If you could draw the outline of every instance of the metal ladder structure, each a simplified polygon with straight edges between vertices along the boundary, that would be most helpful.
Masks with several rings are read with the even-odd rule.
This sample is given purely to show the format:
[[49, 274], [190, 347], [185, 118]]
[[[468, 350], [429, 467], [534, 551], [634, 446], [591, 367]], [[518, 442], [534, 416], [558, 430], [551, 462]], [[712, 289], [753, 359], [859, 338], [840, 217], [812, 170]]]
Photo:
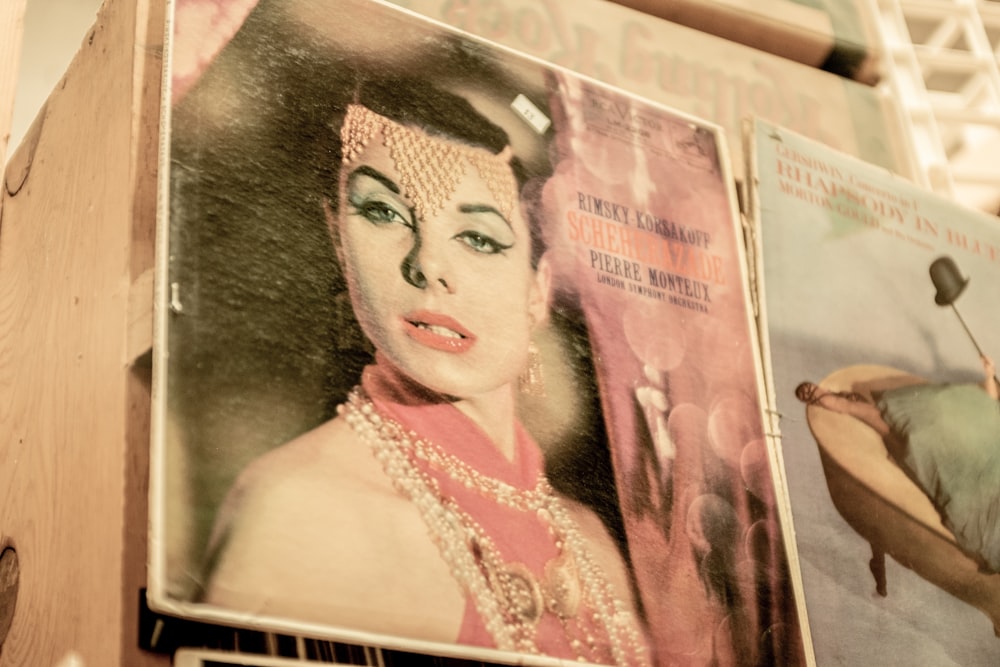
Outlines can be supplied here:
[[1000, 211], [1000, 54], [1000, 2], [985, 0], [869, 0], [876, 21], [883, 58], [883, 77], [880, 85], [899, 101], [901, 121], [906, 135], [910, 137], [911, 158], [925, 187], [969, 206], [993, 213]]

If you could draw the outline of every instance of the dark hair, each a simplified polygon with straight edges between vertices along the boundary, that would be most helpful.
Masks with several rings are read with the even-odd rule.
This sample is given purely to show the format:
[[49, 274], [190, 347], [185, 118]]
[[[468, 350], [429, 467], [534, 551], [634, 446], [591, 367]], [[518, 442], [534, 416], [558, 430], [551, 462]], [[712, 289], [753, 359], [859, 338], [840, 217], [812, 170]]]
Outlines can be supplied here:
[[[431, 136], [485, 149], [495, 154], [502, 152], [510, 143], [507, 132], [474, 107], [465, 97], [433, 85], [424, 80], [391, 77], [387, 78], [370, 78], [359, 81], [350, 102], [361, 105], [380, 115], [400, 124], [419, 128]], [[509, 161], [518, 186], [519, 198], [523, 205], [531, 239], [531, 264], [534, 268], [544, 251], [540, 201], [541, 185], [551, 172], [549, 165], [531, 170], [516, 155]], [[338, 201], [337, 183], [342, 159], [340, 131], [346, 109], [342, 109], [330, 123], [330, 139], [324, 151], [321, 177], [325, 183], [325, 196], [335, 211]]]

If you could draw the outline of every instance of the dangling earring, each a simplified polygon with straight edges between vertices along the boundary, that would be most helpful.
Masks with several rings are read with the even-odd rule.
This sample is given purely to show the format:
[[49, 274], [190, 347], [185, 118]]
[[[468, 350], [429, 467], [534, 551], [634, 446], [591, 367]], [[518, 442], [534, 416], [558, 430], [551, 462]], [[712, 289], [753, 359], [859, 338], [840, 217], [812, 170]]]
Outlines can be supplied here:
[[544, 382], [542, 358], [540, 350], [534, 340], [530, 341], [527, 349], [528, 353], [527, 365], [518, 378], [520, 392], [528, 396], [541, 398], [545, 396], [545, 386]]

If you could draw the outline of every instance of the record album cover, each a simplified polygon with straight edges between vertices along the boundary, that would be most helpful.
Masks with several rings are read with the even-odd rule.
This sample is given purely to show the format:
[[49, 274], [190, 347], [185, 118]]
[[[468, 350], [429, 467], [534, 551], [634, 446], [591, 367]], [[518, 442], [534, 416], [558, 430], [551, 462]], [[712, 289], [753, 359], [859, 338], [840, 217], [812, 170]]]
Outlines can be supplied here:
[[173, 5], [158, 282], [149, 605], [162, 614], [421, 652], [540, 664], [569, 660], [595, 664], [801, 664], [808, 654], [774, 455], [764, 439], [759, 365], [733, 183], [723, 133], [715, 126], [373, 0], [225, 2], [178, 0]]
[[[808, 40], [804, 31], [789, 25], [795, 14], [790, 8], [815, 13], [820, 11], [789, 0], [766, 2], [740, 0], [743, 12], [731, 6], [720, 13], [701, 15], [702, 23], [683, 21], [677, 15], [684, 3], [615, 2], [604, 0], [393, 0], [394, 3], [484, 38], [546, 60], [720, 125], [726, 133], [735, 176], [742, 180], [744, 163], [742, 151], [742, 119], [753, 114], [914, 180], [921, 174], [909, 136], [901, 128], [899, 102], [881, 90], [802, 62], [721, 33], [722, 26], [736, 26], [745, 34], [757, 37], [764, 35], [747, 15], [749, 11], [768, 16], [777, 33], [773, 42], [787, 48], [792, 34]], [[848, 15], [853, 11], [842, 1], [833, 4]], [[691, 6], [704, 9], [714, 3], [691, 2]], [[830, 51], [827, 39], [822, 58]]]
[[753, 201], [762, 330], [774, 433], [780, 437], [812, 638], [817, 664], [876, 664], [993, 665], [1000, 659], [1000, 644], [995, 633], [1000, 618], [1000, 449], [997, 445], [998, 389], [993, 363], [1000, 351], [996, 296], [1000, 278], [1000, 229], [995, 218], [921, 189], [881, 169], [759, 120], [753, 132]]

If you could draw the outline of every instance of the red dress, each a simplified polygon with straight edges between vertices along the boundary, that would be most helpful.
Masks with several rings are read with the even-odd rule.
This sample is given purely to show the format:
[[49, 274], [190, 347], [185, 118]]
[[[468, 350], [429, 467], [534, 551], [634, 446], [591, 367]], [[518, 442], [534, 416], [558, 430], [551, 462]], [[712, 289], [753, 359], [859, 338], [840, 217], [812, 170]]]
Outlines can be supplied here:
[[518, 422], [516, 426], [516, 447], [511, 461], [504, 457], [481, 428], [446, 399], [412, 382], [380, 357], [379, 363], [365, 368], [360, 388], [342, 408], [349, 422], [370, 445], [399, 492], [418, 505], [430, 535], [468, 598], [458, 642], [605, 664], [648, 664], [647, 647], [632, 610], [616, 597], [606, 577], [591, 557], [581, 534], [544, 477], [544, 461], [538, 446]]

